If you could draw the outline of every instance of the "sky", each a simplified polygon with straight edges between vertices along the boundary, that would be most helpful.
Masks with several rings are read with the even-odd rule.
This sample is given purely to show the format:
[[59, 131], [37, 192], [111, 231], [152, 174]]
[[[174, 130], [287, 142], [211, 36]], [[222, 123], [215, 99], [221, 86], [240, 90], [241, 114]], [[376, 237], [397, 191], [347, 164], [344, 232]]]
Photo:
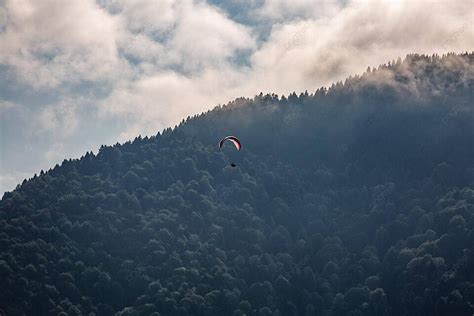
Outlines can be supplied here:
[[87, 151], [97, 152], [100, 145], [126, 141], [140, 135], [153, 135], [167, 127], [172, 127], [188, 116], [203, 112], [239, 97], [252, 97], [261, 92], [287, 95], [292, 92], [312, 91], [355, 74], [361, 74], [369, 67], [374, 67], [410, 53], [440, 54], [448, 52], [474, 51], [474, 0], [429, 1], [311, 0], [96, 0], [59, 1], [45, 0], [0, 0], [0, 193], [13, 190], [18, 183], [69, 158], [79, 158]]

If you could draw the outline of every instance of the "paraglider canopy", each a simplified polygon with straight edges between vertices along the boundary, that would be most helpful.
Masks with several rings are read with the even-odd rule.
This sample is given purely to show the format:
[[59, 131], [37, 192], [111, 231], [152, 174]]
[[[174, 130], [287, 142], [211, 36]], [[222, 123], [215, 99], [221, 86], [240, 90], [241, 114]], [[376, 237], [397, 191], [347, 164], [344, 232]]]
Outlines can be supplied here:
[[[232, 143], [233, 143], [237, 150], [240, 151], [242, 147], [241, 144], [240, 140], [237, 137], [233, 136], [225, 136], [219, 143], [219, 148], [222, 148], [227, 140], [228, 141]], [[230, 166], [232, 167], [236, 167], [236, 165], [233, 161]]]
[[232, 142], [234, 144], [238, 151], [240, 151], [242, 147], [241, 144], [240, 140], [237, 137], [233, 136], [228, 136], [224, 138], [219, 142], [219, 147], [222, 148], [225, 142], [228, 141]]

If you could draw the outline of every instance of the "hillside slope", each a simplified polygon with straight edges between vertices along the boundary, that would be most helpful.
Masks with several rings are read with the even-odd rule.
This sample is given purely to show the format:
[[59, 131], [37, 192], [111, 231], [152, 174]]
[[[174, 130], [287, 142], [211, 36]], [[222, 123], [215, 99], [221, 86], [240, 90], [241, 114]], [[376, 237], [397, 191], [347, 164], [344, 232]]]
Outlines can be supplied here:
[[[102, 147], [97, 154], [88, 153], [79, 160], [70, 160], [19, 185], [15, 191], [6, 193], [0, 203], [0, 308], [8, 315], [115, 315], [329, 315], [472, 315], [474, 311], [474, 109], [472, 94], [474, 83], [474, 54], [435, 56], [411, 55], [313, 93], [292, 94], [287, 97], [260, 94], [253, 99], [240, 99], [186, 121], [153, 137], [137, 138], [132, 142]], [[226, 147], [220, 151], [216, 145], [221, 136], [236, 134], [245, 145], [241, 153]], [[230, 160], [237, 163], [236, 169], [229, 166]]]

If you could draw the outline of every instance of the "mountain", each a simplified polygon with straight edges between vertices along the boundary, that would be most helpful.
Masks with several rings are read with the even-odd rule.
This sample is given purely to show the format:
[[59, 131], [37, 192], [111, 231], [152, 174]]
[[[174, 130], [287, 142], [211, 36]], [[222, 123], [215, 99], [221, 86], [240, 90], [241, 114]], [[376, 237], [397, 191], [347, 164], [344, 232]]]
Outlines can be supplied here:
[[[187, 118], [178, 126], [153, 136], [110, 146], [102, 146], [97, 154], [89, 153], [77, 160], [69, 160], [20, 184], [14, 191], [5, 193], [0, 203], [0, 307], [6, 315], [446, 315], [473, 315], [474, 309], [474, 108], [472, 95], [474, 83], [474, 53], [425, 56], [413, 54], [315, 92], [282, 96], [261, 94], [252, 99], [241, 98], [203, 114]], [[240, 153], [230, 146], [219, 149], [216, 143], [226, 135], [238, 135], [244, 147]]]

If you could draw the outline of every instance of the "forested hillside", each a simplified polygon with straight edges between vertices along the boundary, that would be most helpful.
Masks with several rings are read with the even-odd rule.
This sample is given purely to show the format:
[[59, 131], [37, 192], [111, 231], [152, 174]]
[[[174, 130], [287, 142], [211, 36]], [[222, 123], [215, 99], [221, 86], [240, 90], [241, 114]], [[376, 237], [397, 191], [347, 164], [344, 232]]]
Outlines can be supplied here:
[[[35, 176], [4, 195], [0, 203], [0, 308], [7, 315], [361, 315], [473, 315], [474, 309], [474, 53], [438, 56], [410, 55], [325, 88], [284, 97], [261, 94], [252, 99], [239, 99], [201, 115], [189, 118], [173, 129], [122, 144], [101, 147], [97, 154], [89, 153], [77, 160], [65, 160], [61, 165]], [[240, 153], [230, 146], [219, 149], [216, 143], [226, 135], [238, 135], [244, 147]]]

